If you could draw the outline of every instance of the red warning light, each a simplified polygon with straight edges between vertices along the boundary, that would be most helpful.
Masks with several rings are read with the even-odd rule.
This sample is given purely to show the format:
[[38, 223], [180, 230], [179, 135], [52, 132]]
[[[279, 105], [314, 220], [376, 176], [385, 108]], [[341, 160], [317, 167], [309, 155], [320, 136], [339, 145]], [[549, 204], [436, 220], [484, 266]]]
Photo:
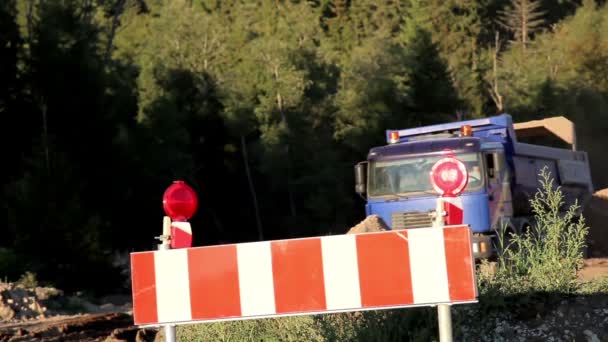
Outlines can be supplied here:
[[193, 189], [182, 181], [174, 181], [172, 185], [167, 188], [163, 196], [163, 208], [166, 214], [174, 221], [186, 221], [196, 212], [198, 205], [198, 199]]
[[431, 182], [436, 192], [443, 196], [458, 196], [465, 188], [468, 183], [468, 174], [465, 165], [459, 160], [451, 156], [448, 156], [437, 161], [433, 166], [430, 173]]
[[398, 142], [400, 138], [399, 133], [398, 131], [391, 131], [389, 134], [389, 139], [390, 143], [394, 143]]

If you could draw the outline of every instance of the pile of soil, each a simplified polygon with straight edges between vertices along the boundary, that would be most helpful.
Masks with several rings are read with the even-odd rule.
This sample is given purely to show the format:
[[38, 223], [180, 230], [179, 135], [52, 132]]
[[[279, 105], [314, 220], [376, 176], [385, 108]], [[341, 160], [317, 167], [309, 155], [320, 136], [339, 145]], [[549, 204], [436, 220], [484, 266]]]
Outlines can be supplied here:
[[51, 287], [45, 287], [27, 288], [21, 285], [17, 285], [13, 283], [0, 283], [0, 320], [4, 322], [17, 321], [45, 318], [48, 313], [48, 306], [49, 302], [62, 295], [62, 291]]
[[0, 342], [42, 341], [153, 341], [156, 335], [156, 330], [143, 330], [133, 326], [133, 319], [131, 313], [131, 296], [109, 296], [101, 299], [99, 304], [95, 304], [81, 297], [74, 295], [66, 296], [62, 291], [52, 287], [28, 287], [13, 283], [0, 283]]
[[602, 257], [608, 257], [608, 188], [595, 192], [589, 202], [584, 208], [583, 215], [589, 228], [589, 232], [587, 240], [588, 244], [588, 256], [593, 258]]
[[372, 232], [376, 232], [388, 230], [388, 226], [380, 216], [376, 215], [369, 215], [365, 219], [355, 226], [348, 230], [347, 234], [352, 234]]

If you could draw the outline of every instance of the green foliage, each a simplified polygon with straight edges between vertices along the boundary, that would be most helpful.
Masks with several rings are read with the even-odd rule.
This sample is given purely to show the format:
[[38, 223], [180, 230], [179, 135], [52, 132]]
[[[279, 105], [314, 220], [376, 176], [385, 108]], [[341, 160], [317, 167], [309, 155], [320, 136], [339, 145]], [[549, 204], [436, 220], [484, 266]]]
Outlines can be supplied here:
[[202, 340], [223, 341], [294, 341], [325, 341], [318, 332], [315, 326], [315, 319], [311, 316], [301, 316], [299, 317], [289, 317], [273, 319], [248, 320], [223, 323], [215, 323], [185, 326], [179, 327], [177, 335], [180, 341], [198, 341]]
[[385, 310], [330, 314], [287, 317], [192, 325], [178, 327], [178, 339], [186, 341], [210, 340], [219, 341], [356, 341], [427, 341], [436, 339], [436, 311], [428, 308], [414, 308], [406, 310]]
[[559, 186], [555, 186], [549, 172], [544, 167], [540, 173], [540, 189], [530, 201], [534, 213], [535, 221], [533, 228], [523, 234], [513, 234], [510, 239], [505, 239], [504, 232], [501, 241], [501, 253], [498, 263], [498, 269], [494, 279], [484, 276], [483, 280], [491, 280], [509, 292], [519, 293], [526, 292], [555, 292], [572, 293], [576, 291], [577, 287], [576, 273], [582, 265], [586, 236], [589, 228], [585, 225], [584, 217], [578, 213], [579, 207], [577, 203], [572, 204], [568, 208], [564, 208], [564, 198]]
[[589, 281], [583, 282], [580, 285], [577, 291], [577, 294], [582, 295], [592, 295], [600, 293], [603, 294], [608, 294], [608, 276], [604, 275], [603, 277], [596, 278]]
[[16, 283], [26, 288], [34, 288], [38, 286], [39, 285], [37, 277], [35, 273], [28, 271], [26, 271], [17, 281]]
[[[478, 1], [453, 1], [412, 1], [405, 24], [405, 34], [411, 36], [422, 30], [430, 34], [431, 42], [438, 47], [438, 56], [433, 58], [441, 60], [447, 70], [449, 78], [439, 82], [441, 90], [445, 89], [445, 83], [449, 81], [449, 88], [453, 90], [447, 98], [439, 103], [450, 107], [452, 113], [459, 113], [463, 118], [483, 116], [487, 100], [483, 96], [482, 74], [487, 67], [482, 59], [482, 7]], [[413, 69], [415, 73], [424, 75], [424, 71]], [[458, 100], [454, 104], [454, 97]], [[424, 63], [424, 59], [418, 62]]]

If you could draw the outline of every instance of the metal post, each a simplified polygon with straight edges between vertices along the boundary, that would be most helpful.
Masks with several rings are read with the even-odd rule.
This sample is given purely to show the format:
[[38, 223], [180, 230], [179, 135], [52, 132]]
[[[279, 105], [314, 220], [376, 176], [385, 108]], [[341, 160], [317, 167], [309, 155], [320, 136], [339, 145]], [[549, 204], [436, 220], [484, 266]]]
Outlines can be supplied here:
[[452, 332], [452, 328], [451, 311], [450, 305], [446, 304], [438, 304], [438, 316], [439, 334], [439, 338], [440, 342], [453, 342]]
[[[451, 309], [449, 304], [438, 304], [437, 309], [438, 314], [438, 318], [439, 334], [440, 342], [453, 342], [452, 331]], [[444, 225], [444, 215], [445, 217], [443, 202], [442, 198], [438, 197], [436, 202], [436, 206], [435, 219], [433, 222], [433, 227], [440, 228]]]
[[[156, 238], [162, 242], [158, 246], [158, 250], [170, 250], [170, 240], [171, 220], [167, 215], [163, 219], [163, 235]], [[164, 338], [166, 342], [176, 342], [176, 329], [175, 325], [164, 325]]]
[[175, 342], [176, 340], [176, 329], [175, 325], [164, 325], [164, 337], [166, 342]]

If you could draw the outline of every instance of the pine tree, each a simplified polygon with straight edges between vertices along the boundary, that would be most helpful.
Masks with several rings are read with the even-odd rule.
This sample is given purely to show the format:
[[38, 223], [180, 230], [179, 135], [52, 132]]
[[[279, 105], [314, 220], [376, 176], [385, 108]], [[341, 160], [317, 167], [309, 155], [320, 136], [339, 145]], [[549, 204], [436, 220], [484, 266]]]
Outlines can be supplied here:
[[499, 16], [497, 20], [498, 24], [505, 29], [513, 33], [515, 42], [520, 43], [524, 51], [531, 35], [541, 30], [546, 21], [542, 17], [546, 14], [541, 9], [542, 4], [540, 0], [513, 0], [505, 9], [498, 12]]
[[428, 1], [412, 0], [405, 19], [406, 23], [404, 29], [408, 30], [408, 25], [415, 26], [430, 33], [431, 43], [438, 45], [440, 58], [446, 62], [452, 86], [461, 100], [458, 108], [453, 108], [453, 113], [462, 112], [472, 116], [483, 115], [486, 100], [483, 94], [483, 81], [481, 76], [484, 72], [481, 57], [480, 39], [482, 35], [481, 18], [481, 5], [476, 1], [457, 1], [453, 0], [445, 1]]

